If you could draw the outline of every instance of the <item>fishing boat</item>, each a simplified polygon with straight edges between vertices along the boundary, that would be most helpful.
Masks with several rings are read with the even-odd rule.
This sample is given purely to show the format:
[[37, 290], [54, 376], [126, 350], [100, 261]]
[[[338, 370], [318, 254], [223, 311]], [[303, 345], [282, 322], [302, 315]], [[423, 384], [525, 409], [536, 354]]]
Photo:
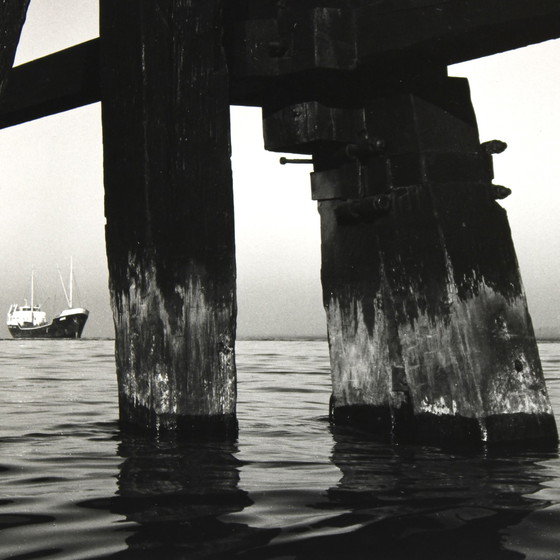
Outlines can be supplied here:
[[34, 300], [34, 272], [31, 273], [31, 290], [30, 305], [26, 299], [24, 305], [12, 304], [9, 309], [7, 317], [7, 326], [10, 333], [14, 338], [36, 339], [40, 338], [55, 339], [75, 339], [80, 338], [89, 314], [87, 309], [80, 307], [73, 307], [73, 269], [71, 260], [70, 267], [70, 278], [68, 292], [59, 270], [59, 274], [68, 307], [55, 316], [52, 320], [48, 321], [46, 312], [42, 310], [41, 305], [36, 304]]

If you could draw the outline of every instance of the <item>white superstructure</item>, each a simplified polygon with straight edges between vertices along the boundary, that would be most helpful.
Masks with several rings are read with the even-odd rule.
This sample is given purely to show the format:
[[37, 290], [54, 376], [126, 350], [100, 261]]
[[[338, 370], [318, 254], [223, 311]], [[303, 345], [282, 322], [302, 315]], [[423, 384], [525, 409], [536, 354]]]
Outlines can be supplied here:
[[21, 306], [17, 304], [12, 304], [9, 309], [7, 317], [7, 326], [40, 326], [47, 323], [46, 313], [42, 311], [39, 305], [30, 306], [25, 304]]

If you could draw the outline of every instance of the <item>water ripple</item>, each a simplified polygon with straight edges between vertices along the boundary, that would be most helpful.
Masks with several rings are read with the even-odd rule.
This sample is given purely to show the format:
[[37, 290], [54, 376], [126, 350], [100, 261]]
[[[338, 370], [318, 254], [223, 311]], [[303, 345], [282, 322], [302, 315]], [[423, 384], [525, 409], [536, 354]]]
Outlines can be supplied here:
[[[50, 558], [61, 560], [105, 558], [142, 560], [215, 558], [244, 560], [292, 558], [319, 559], [481, 559], [502, 560], [558, 558], [560, 537], [560, 459], [557, 453], [526, 452], [461, 454], [420, 446], [392, 446], [369, 440], [363, 433], [332, 428], [328, 421], [330, 381], [327, 341], [241, 341], [237, 346], [240, 436], [236, 443], [155, 441], [119, 432], [117, 418], [117, 395], [112, 341], [75, 341], [51, 343], [0, 341], [0, 404], [2, 408], [0, 483], [0, 556], [7, 558]], [[560, 412], [560, 343], [541, 345], [543, 365], [554, 410]]]

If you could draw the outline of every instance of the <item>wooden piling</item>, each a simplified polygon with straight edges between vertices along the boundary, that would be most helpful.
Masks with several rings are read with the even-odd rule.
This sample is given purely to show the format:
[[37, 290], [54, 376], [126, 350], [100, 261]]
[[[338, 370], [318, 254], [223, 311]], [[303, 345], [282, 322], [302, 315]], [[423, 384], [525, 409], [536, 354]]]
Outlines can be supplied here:
[[115, 331], [120, 413], [122, 423], [158, 430], [214, 431], [235, 435], [236, 376], [234, 354], [236, 303], [232, 185], [230, 157], [228, 75], [222, 50], [222, 1], [208, 0], [154, 2], [146, 0], [101, 0], [101, 82], [105, 184], [106, 240]]
[[265, 116], [265, 136], [268, 149], [313, 153], [315, 171], [312, 175], [313, 198], [319, 201], [322, 233], [322, 283], [327, 320], [333, 384], [331, 415], [335, 423], [365, 425], [375, 435], [398, 441], [409, 439], [438, 443], [494, 443], [521, 440], [558, 441], [506, 215], [496, 198], [499, 190], [493, 183], [491, 147], [481, 146], [466, 80], [446, 78], [443, 74], [438, 79], [416, 82], [379, 95], [360, 108], [329, 108], [316, 102], [302, 103]]

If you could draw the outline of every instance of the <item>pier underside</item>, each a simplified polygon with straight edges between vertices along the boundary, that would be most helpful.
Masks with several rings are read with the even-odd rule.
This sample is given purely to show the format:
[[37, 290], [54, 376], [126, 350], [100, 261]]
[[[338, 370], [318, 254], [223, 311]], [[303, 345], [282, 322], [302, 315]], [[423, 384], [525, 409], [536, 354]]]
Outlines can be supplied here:
[[492, 156], [505, 148], [503, 141], [480, 142], [467, 80], [447, 78], [447, 65], [560, 36], [560, 6], [557, 0], [410, 0], [189, 0], [100, 0], [100, 38], [11, 70], [28, 1], [0, 0], [0, 128], [102, 100], [106, 239], [115, 334], [121, 423], [157, 433], [165, 430], [236, 437], [236, 280], [229, 119], [230, 103], [263, 107], [265, 147], [272, 151], [305, 154], [312, 157], [311, 188], [321, 216], [323, 297], [327, 317], [333, 389], [330, 415], [335, 423], [364, 426], [374, 435], [388, 440], [466, 443], [557, 442], [557, 435], [506, 215], [499, 202], [510, 190], [493, 183]]

